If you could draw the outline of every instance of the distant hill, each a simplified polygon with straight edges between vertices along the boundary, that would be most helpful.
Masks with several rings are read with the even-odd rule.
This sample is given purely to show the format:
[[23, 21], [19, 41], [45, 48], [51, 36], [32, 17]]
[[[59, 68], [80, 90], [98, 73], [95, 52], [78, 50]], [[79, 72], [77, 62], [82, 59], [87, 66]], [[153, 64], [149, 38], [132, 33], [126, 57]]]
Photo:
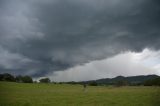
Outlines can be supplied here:
[[156, 75], [141, 75], [139, 76], [132, 76], [126, 77], [122, 76], [118, 76], [114, 78], [107, 78], [95, 80], [85, 81], [85, 83], [97, 82], [95, 83], [100, 84], [106, 84], [110, 85], [114, 84], [119, 81], [126, 81], [130, 84], [134, 84], [132, 85], [136, 84], [140, 84], [144, 82], [145, 81], [153, 79], [160, 77], [160, 76]]

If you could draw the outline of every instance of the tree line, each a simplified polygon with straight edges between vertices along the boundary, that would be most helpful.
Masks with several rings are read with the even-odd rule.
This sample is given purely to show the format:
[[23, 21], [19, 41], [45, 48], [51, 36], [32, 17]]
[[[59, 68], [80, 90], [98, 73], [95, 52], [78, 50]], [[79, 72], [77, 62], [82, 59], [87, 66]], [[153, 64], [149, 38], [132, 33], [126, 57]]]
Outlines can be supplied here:
[[[31, 76], [26, 75], [24, 76], [21, 75], [15, 76], [8, 73], [3, 73], [5, 74], [0, 74], [0, 81], [5, 81], [12, 82], [25, 83], [33, 83], [34, 82]], [[50, 83], [51, 82], [49, 78], [43, 78], [39, 80], [39, 82], [44, 83]]]
[[[75, 81], [67, 82], [60, 82], [57, 84], [84, 84], [84, 83], [91, 86], [107, 85], [123, 86], [137, 86], [141, 85], [148, 86], [160, 86], [160, 77], [158, 77], [156, 78], [150, 79], [140, 83], [132, 83], [126, 80], [122, 80], [122, 79], [117, 80], [113, 83], [108, 84], [102, 83], [101, 84], [96, 81], [80, 82], [73, 82]], [[37, 81], [33, 81], [32, 77], [27, 75], [23, 76], [21, 75], [15, 76], [8, 73], [3, 73], [5, 74], [0, 74], [0, 81], [7, 81], [11, 82], [26, 83], [33, 83]], [[48, 78], [42, 78], [38, 81], [41, 83], [55, 83], [56, 85], [56, 82], [50, 82], [52, 81]]]

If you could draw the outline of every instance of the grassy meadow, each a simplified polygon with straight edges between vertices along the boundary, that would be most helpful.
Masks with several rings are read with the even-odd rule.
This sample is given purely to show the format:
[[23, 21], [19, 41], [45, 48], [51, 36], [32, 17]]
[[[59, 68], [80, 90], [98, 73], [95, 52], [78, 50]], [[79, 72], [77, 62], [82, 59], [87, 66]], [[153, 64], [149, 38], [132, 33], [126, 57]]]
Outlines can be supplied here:
[[122, 87], [102, 86], [87, 86], [86, 90], [84, 91], [82, 85], [78, 85], [58, 84], [37, 84], [33, 83], [29, 84], [24, 83], [4, 82], [0, 82], [0, 106], [160, 106], [160, 87], [146, 87], [142, 86], [138, 87], [128, 87], [130, 86]]

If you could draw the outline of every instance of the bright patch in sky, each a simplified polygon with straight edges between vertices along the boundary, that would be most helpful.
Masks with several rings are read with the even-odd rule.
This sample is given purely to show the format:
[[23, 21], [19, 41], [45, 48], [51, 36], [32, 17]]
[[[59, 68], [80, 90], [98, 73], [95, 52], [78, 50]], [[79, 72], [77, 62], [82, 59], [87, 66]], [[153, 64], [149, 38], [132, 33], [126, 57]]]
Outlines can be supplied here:
[[160, 51], [152, 51], [148, 49], [144, 49], [143, 51], [139, 53], [131, 52], [127, 52], [119, 54], [111, 58], [107, 58], [103, 60], [92, 61], [89, 63], [84, 64], [86, 65], [81, 65], [70, 68], [64, 71], [56, 71], [51, 75], [47, 75], [54, 81], [76, 81], [91, 80], [103, 78], [109, 78], [121, 75], [125, 76], [144, 75], [152, 74], [156, 74], [160, 75], [160, 61], [159, 63], [160, 57]]

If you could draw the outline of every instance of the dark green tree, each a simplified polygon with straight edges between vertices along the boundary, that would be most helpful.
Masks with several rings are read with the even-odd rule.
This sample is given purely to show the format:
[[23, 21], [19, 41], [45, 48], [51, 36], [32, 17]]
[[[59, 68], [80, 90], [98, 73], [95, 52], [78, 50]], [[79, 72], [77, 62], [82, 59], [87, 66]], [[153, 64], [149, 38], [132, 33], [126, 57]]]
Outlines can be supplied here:
[[88, 84], [91, 86], [98, 86], [97, 82], [95, 81], [93, 81]]
[[22, 78], [22, 82], [27, 83], [33, 83], [33, 81], [31, 77], [29, 76], [23, 76]]
[[50, 79], [48, 78], [43, 78], [39, 80], [41, 83], [50, 83]]
[[6, 73], [0, 75], [0, 80], [3, 81], [9, 81], [14, 82], [15, 80], [14, 76], [10, 74]]
[[4, 80], [3, 79], [3, 74], [0, 74], [0, 81]]
[[23, 82], [22, 78], [23, 80], [23, 76], [19, 75], [18, 76], [17, 75], [15, 79], [17, 83], [18, 82]]
[[144, 84], [144, 86], [160, 86], [160, 77], [158, 78], [157, 78], [145, 81]]

